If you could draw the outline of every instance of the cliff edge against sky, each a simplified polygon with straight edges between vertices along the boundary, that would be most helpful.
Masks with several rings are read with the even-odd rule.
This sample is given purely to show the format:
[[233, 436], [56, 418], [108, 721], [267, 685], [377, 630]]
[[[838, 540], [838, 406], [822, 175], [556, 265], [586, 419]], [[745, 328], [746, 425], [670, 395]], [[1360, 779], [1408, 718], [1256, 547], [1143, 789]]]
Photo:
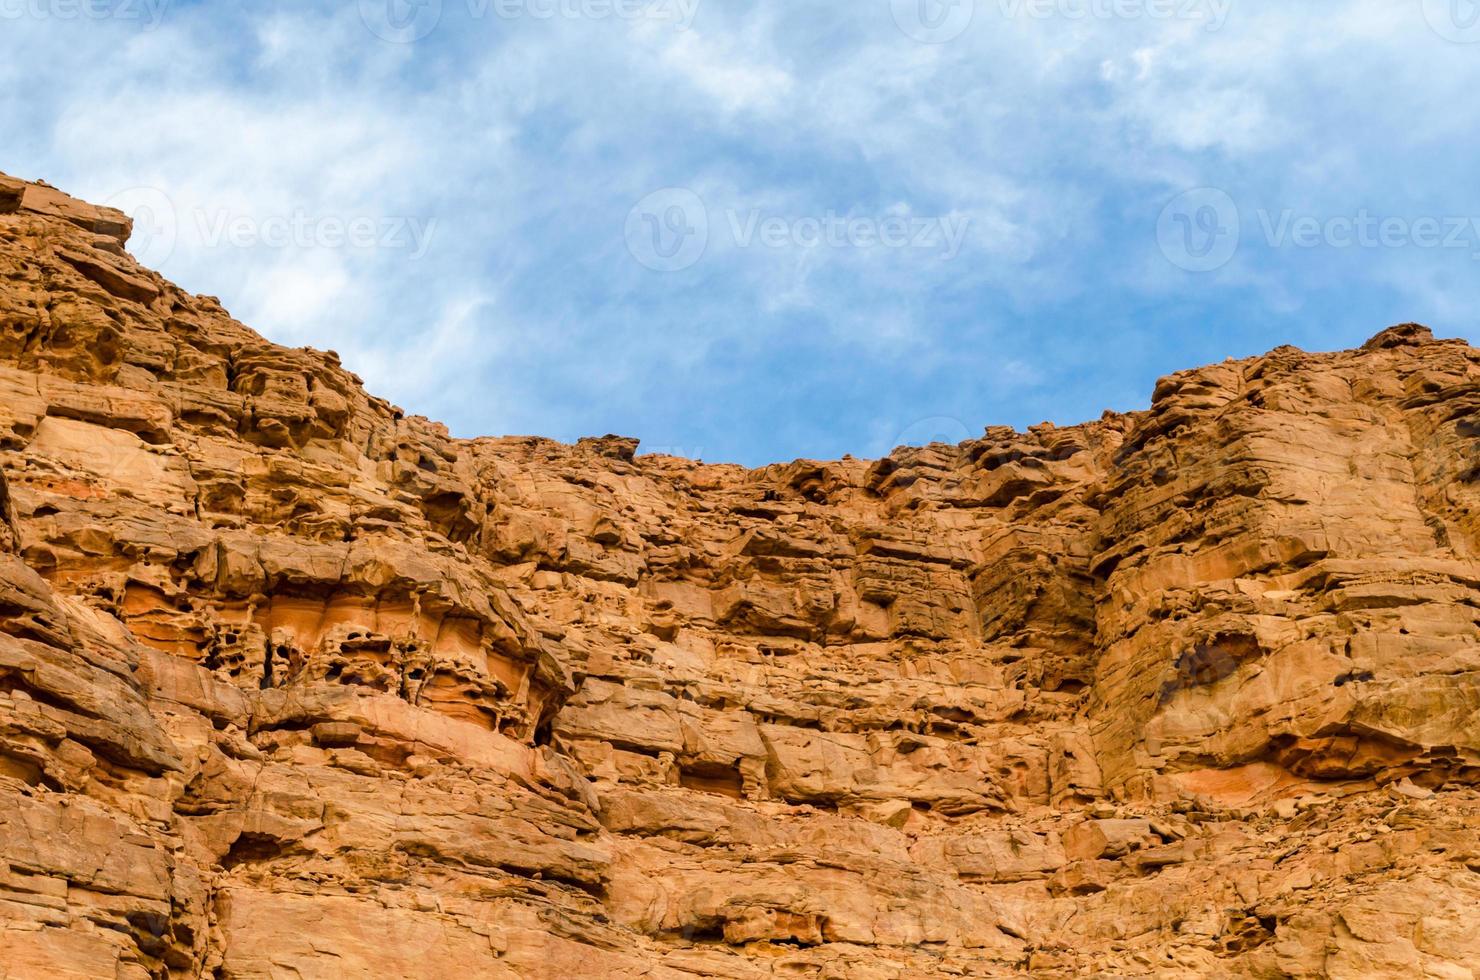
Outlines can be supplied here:
[[635, 454], [634, 440], [459, 439], [368, 394], [332, 353], [280, 348], [129, 258], [129, 220], [39, 184], [0, 181], [0, 977], [916, 978], [1005, 976], [1474, 977], [1480, 940], [1480, 351], [1411, 324], [1385, 330], [1360, 350], [1316, 355], [1290, 348], [1164, 378], [1146, 411], [895, 452], [885, 460], [802, 461], [752, 470]]

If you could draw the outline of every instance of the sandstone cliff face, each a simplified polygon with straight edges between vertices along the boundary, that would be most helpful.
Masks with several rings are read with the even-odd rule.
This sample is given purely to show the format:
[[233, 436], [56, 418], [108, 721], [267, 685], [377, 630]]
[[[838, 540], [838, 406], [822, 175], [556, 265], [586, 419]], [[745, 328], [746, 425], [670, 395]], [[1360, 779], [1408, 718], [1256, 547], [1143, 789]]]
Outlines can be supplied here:
[[1109, 975], [1473, 977], [1480, 953], [1480, 352], [1412, 325], [1388, 329], [1359, 351], [1314, 356], [1290, 348], [1165, 378], [1146, 412], [897, 452], [889, 458], [743, 468], [635, 455], [632, 440], [459, 439], [368, 394], [332, 353], [279, 348], [130, 259], [128, 219], [41, 186], [0, 177], [0, 977], [759, 977], [878, 978]]

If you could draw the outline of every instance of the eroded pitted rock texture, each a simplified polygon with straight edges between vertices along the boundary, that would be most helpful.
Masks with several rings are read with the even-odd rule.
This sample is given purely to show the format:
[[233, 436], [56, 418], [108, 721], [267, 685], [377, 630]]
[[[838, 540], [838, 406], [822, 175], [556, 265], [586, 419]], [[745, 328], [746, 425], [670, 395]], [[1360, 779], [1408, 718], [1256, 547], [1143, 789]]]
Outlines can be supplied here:
[[456, 439], [368, 394], [333, 354], [280, 348], [132, 262], [127, 219], [37, 184], [0, 180], [0, 977], [759, 977], [886, 978], [1000, 976], [1474, 976], [1480, 937], [1480, 352], [1412, 325], [1386, 330], [1360, 351], [1315, 356], [1289, 348], [1164, 379], [1149, 411], [911, 450], [877, 461], [800, 462], [754, 470], [638, 455], [633, 440]]

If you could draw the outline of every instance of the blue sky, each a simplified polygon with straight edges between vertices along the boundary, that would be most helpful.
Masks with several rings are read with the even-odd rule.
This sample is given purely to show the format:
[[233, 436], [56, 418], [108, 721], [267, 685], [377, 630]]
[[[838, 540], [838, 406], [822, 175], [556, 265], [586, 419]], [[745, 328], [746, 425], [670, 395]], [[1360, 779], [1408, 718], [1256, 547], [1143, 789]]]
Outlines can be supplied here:
[[1323, 0], [1317, 3], [1174, 0], [466, 0], [204, 3], [170, 0], [0, 0], [0, 169], [139, 213], [133, 251], [190, 290], [219, 296], [233, 314], [279, 343], [336, 349], [372, 390], [465, 434], [637, 435], [646, 449], [743, 464], [884, 453], [895, 444], [971, 437], [990, 424], [1071, 423], [1145, 405], [1158, 375], [1290, 343], [1312, 350], [1354, 346], [1392, 322], [1423, 320], [1442, 335], [1475, 338], [1480, 299], [1480, 6], [1469, 0]]

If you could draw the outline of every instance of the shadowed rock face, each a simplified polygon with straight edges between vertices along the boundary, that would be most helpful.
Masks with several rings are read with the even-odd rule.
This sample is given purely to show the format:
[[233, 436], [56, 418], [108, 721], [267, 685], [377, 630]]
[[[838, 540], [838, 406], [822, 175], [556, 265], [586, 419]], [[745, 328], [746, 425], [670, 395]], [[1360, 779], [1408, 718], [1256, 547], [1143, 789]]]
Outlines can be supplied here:
[[1480, 352], [1412, 325], [1387, 329], [1358, 351], [1315, 355], [1288, 348], [1163, 379], [1149, 411], [912, 450], [877, 461], [800, 462], [754, 470], [635, 455], [633, 440], [459, 439], [366, 393], [332, 353], [279, 348], [130, 259], [128, 219], [37, 185], [0, 177], [0, 977], [912, 978], [1013, 975], [1473, 977], [1480, 937]]

